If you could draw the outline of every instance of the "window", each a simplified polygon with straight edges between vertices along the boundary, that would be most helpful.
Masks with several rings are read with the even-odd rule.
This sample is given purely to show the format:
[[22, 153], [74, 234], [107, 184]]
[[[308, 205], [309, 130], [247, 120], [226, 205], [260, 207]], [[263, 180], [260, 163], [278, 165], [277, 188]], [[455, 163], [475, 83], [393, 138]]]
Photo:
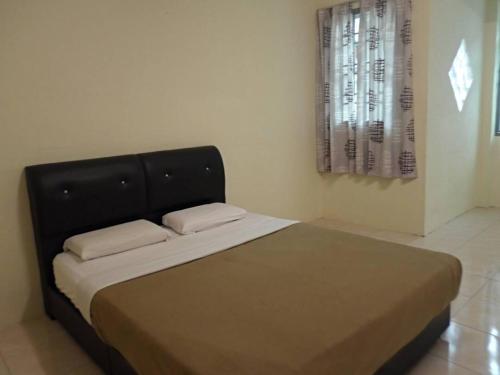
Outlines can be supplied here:
[[[345, 83], [345, 90], [343, 94], [344, 106], [342, 113], [343, 122], [350, 123], [354, 129], [357, 120], [358, 90], [358, 51], [360, 39], [360, 11], [359, 4], [353, 3], [349, 11], [348, 21], [345, 27], [343, 38], [344, 48], [345, 46], [348, 52], [342, 55], [343, 72]], [[350, 40], [353, 41], [351, 50], [351, 45]]]
[[462, 112], [465, 103], [468, 96], [474, 80], [468, 51], [465, 39], [462, 40], [449, 72], [449, 77], [456, 101], [459, 112]]
[[[353, 90], [354, 98], [354, 116], [357, 117], [357, 113], [358, 91], [358, 57], [356, 51], [354, 54], [354, 86]], [[357, 51], [359, 44], [359, 40], [360, 18], [360, 9], [358, 8], [353, 9], [354, 23], [354, 50]]]
[[354, 9], [353, 10], [354, 20], [355, 24], [354, 25], [355, 29], [354, 31], [355, 43], [356, 47], [359, 41], [359, 36], [360, 18], [360, 9], [358, 8]]
[[317, 164], [319, 172], [345, 173], [398, 178], [415, 178], [417, 174], [416, 167], [413, 108], [412, 19], [411, 0], [380, 1], [361, 1], [361, 8], [354, 2], [343, 3], [318, 10], [318, 53], [319, 63], [317, 89]]

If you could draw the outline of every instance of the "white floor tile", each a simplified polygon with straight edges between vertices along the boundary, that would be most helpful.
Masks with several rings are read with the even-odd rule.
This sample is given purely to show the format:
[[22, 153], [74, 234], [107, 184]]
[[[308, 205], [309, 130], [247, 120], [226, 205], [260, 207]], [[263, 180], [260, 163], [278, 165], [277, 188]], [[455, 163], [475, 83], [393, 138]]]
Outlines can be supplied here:
[[409, 243], [410, 246], [431, 250], [444, 252], [452, 254], [456, 252], [458, 248], [466, 242], [466, 239], [456, 238], [429, 238], [427, 237], [418, 239]]
[[466, 254], [456, 253], [457, 258], [461, 261], [464, 273], [472, 274], [477, 275], [484, 277], [489, 278], [497, 272], [500, 272], [500, 265], [498, 265], [487, 256], [477, 255], [470, 255]]
[[476, 293], [490, 280], [486, 278], [475, 274], [463, 273], [462, 278], [459, 294], [466, 297], [470, 297], [476, 294]]
[[496, 337], [452, 322], [449, 328], [438, 341], [435, 346], [431, 349], [431, 353], [441, 358], [460, 366], [482, 374], [498, 375], [500, 371], [500, 340]]
[[500, 305], [500, 281], [490, 280], [487, 284], [483, 286], [479, 292], [477, 294], [478, 297], [488, 301], [495, 302]]
[[457, 313], [453, 318], [453, 321], [472, 328], [500, 337], [500, 303], [481, 298], [480, 296], [475, 296], [461, 309]]
[[451, 303], [451, 316], [453, 317], [467, 304], [470, 299], [470, 297], [466, 297], [464, 296], [458, 295], [456, 299]]
[[459, 366], [452, 363], [444, 359], [432, 355], [428, 355], [422, 359], [413, 369], [408, 372], [408, 375], [477, 375], [478, 373]]
[[89, 364], [91, 360], [76, 343], [62, 328], [57, 322], [51, 321], [45, 318], [39, 320], [28, 322], [15, 326], [4, 331], [0, 335], [0, 353], [12, 375], [23, 374], [48, 374], [52, 375], [67, 374], [70, 369]]

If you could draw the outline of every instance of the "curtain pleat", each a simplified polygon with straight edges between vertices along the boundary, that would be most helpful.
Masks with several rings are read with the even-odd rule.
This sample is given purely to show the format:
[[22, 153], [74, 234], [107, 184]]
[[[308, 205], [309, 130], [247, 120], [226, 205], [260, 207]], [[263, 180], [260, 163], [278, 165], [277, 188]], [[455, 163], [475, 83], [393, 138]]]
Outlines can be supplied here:
[[342, 4], [329, 9], [323, 9], [318, 11], [319, 41], [317, 113], [317, 163], [319, 172], [346, 173], [387, 177], [413, 178], [417, 177], [413, 107], [411, 0], [361, 0], [359, 12], [359, 36], [356, 43], [355, 35], [355, 13], [351, 3]]

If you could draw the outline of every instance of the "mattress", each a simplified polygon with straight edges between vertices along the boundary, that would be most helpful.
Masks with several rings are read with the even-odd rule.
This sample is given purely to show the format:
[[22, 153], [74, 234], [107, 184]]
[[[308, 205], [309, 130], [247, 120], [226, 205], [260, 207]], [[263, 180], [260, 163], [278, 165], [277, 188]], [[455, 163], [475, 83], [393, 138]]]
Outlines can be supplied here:
[[449, 255], [376, 240], [299, 223], [185, 264], [108, 286], [97, 291], [91, 301], [91, 317], [95, 330], [104, 341], [118, 350], [140, 374], [202, 374], [209, 375], [262, 374], [282, 375], [303, 374], [371, 375], [397, 352], [419, 334], [433, 318], [441, 313], [457, 295], [461, 277], [461, 266], [459, 260]]
[[167, 241], [111, 255], [84, 261], [71, 252], [64, 252], [57, 255], [53, 262], [53, 267], [56, 287], [67, 296], [91, 325], [90, 304], [93, 297], [98, 291], [108, 286], [192, 261], [213, 254], [266, 235], [296, 223], [297, 221], [283, 219], [252, 213], [248, 213], [245, 218], [197, 233], [186, 235], [178, 235], [170, 229]]

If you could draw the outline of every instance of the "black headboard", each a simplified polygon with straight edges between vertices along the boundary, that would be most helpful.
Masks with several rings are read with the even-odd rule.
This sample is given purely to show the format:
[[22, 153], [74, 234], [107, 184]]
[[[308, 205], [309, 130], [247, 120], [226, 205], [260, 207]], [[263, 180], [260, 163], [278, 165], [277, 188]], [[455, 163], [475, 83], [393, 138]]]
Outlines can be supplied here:
[[64, 240], [73, 235], [141, 218], [160, 223], [162, 215], [168, 212], [206, 203], [225, 202], [225, 178], [222, 158], [216, 147], [211, 146], [172, 150], [140, 154], [47, 164], [26, 167], [26, 176], [44, 300], [47, 309], [47, 288], [55, 287], [52, 266], [53, 258], [61, 251]]

